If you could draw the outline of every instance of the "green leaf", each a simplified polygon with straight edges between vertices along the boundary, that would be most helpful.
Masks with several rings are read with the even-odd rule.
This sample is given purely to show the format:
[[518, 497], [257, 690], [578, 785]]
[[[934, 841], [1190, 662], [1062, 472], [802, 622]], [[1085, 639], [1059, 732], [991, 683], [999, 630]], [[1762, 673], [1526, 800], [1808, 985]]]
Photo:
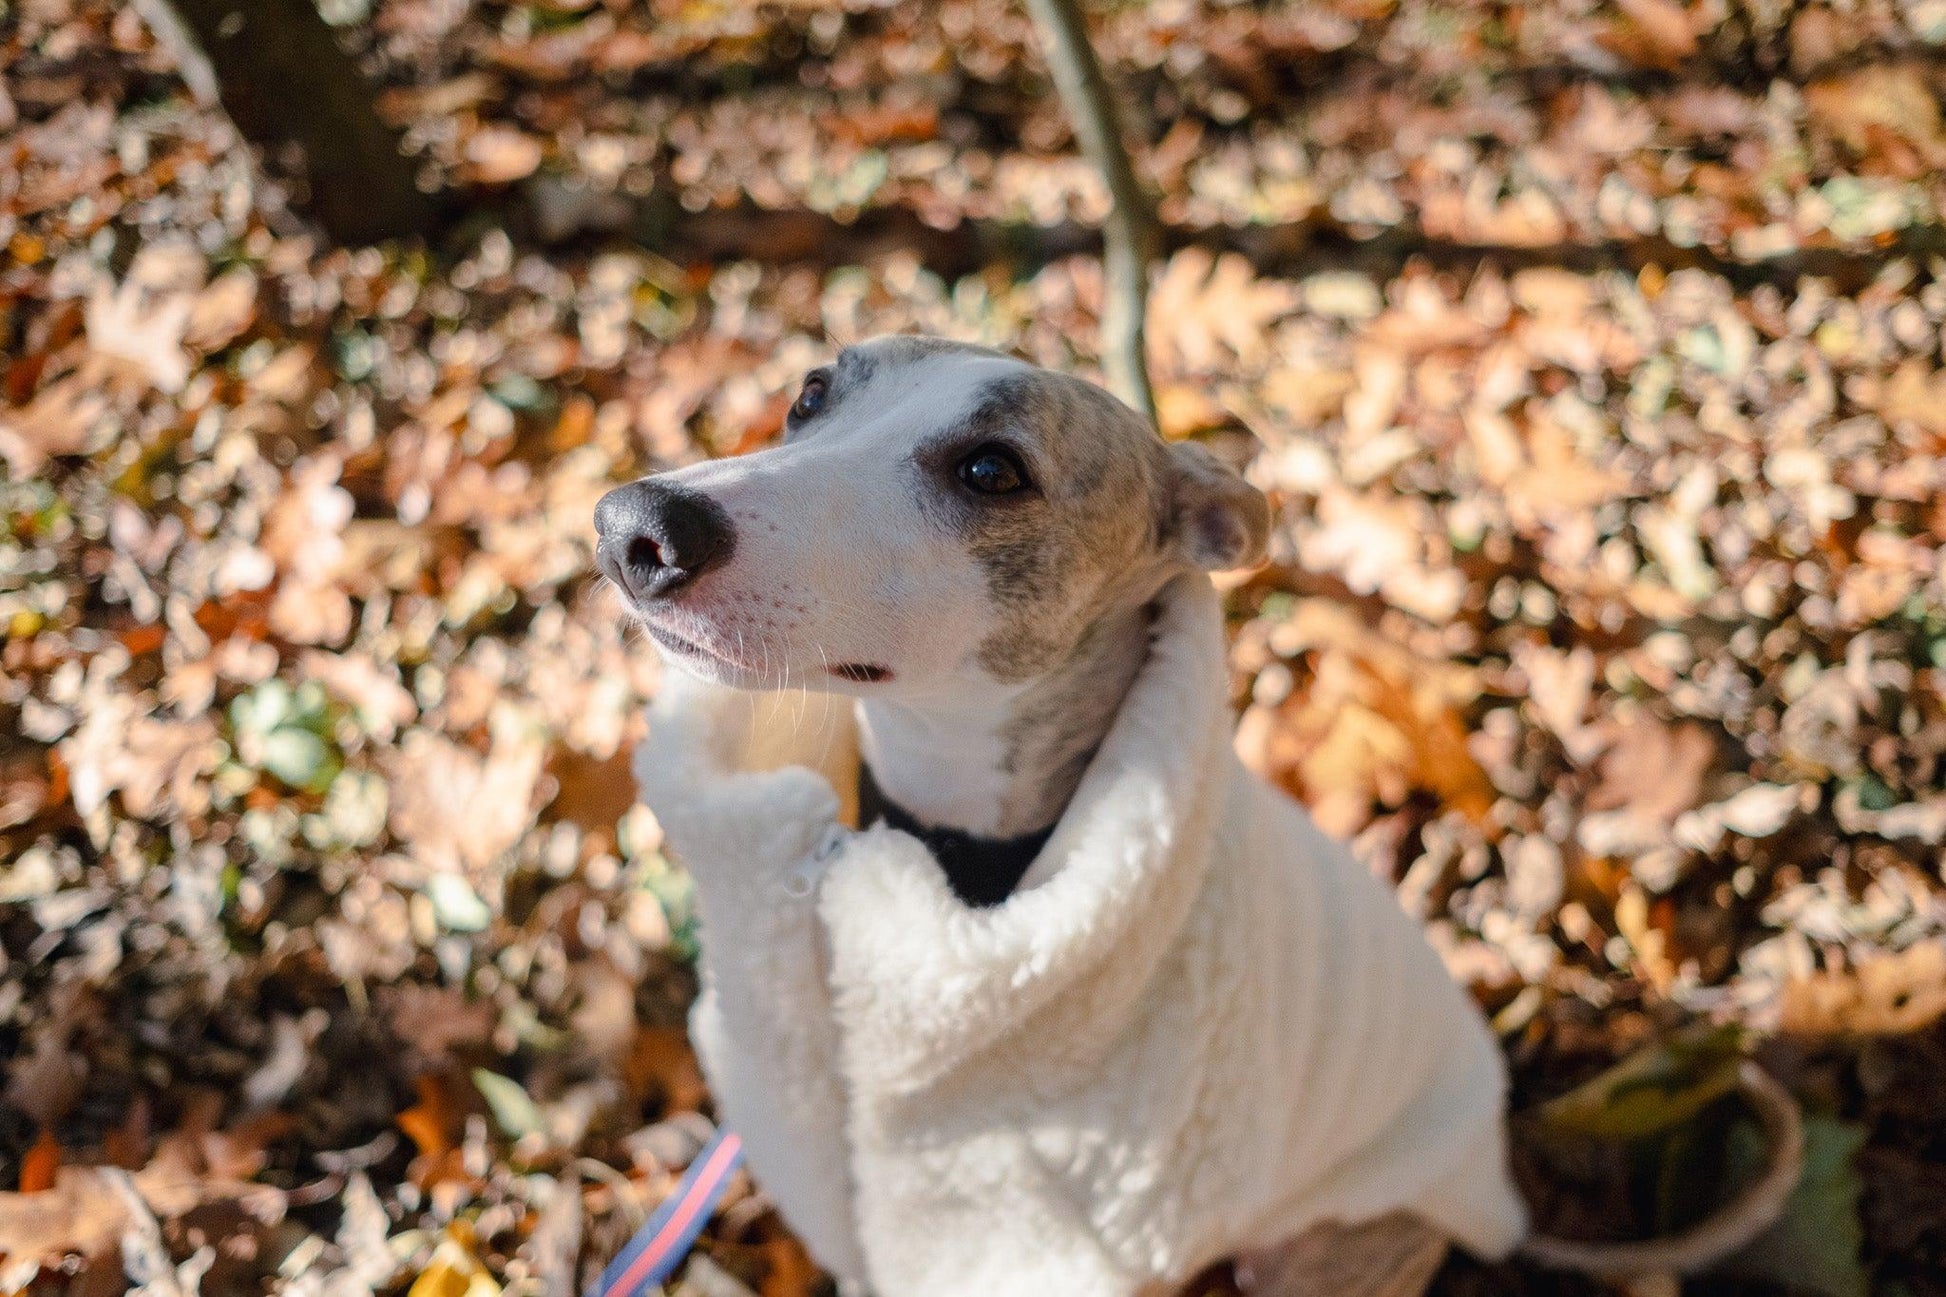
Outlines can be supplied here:
[[289, 714], [292, 698], [290, 688], [283, 680], [273, 677], [249, 692], [238, 696], [230, 705], [230, 718], [233, 729], [239, 732], [266, 733], [283, 723]]
[[530, 415], [550, 413], [559, 405], [553, 393], [528, 375], [513, 372], [497, 380], [488, 387], [489, 394], [500, 403], [516, 413]]
[[329, 696], [321, 684], [313, 680], [305, 680], [297, 685], [290, 697], [288, 724], [296, 725], [323, 733], [328, 725]]
[[[1864, 1127], [1829, 1117], [1807, 1115], [1804, 1120], [1804, 1170], [1780, 1221], [1731, 1262], [1735, 1271], [1785, 1284], [1794, 1291], [1813, 1292], [1829, 1297], [1869, 1297], [1871, 1280], [1861, 1258], [1863, 1233], [1858, 1210], [1863, 1185], [1854, 1158], [1869, 1136]], [[1745, 1119], [1730, 1131], [1729, 1168], [1745, 1182], [1757, 1174], [1770, 1153], [1766, 1136], [1756, 1123]]]
[[544, 1130], [544, 1119], [538, 1107], [519, 1083], [507, 1077], [482, 1068], [475, 1068], [471, 1074], [473, 1082], [485, 1100], [498, 1126], [509, 1138], [517, 1139]]
[[260, 752], [260, 767], [291, 788], [311, 792], [321, 792], [328, 788], [338, 772], [339, 763], [323, 739], [311, 731], [292, 727], [279, 727], [262, 736]]
[[491, 922], [491, 910], [464, 878], [452, 873], [437, 873], [427, 880], [424, 890], [433, 907], [435, 917], [441, 926], [452, 932], [471, 933], [485, 930]]
[[1684, 1032], [1638, 1051], [1605, 1072], [1541, 1106], [1537, 1113], [1546, 1126], [1600, 1138], [1637, 1139], [1679, 1126], [1735, 1088], [1742, 1049], [1741, 1032], [1733, 1026]]
[[305, 818], [304, 833], [307, 841], [319, 849], [368, 846], [377, 841], [385, 828], [389, 799], [388, 787], [383, 778], [374, 772], [345, 772], [332, 783], [321, 810]]

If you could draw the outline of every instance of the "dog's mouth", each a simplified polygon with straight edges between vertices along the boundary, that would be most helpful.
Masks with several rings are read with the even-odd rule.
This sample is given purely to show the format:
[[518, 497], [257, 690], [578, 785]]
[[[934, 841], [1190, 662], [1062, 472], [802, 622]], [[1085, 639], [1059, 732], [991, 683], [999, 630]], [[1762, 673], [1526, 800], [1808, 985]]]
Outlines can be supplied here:
[[728, 656], [644, 618], [643, 624], [649, 635], [666, 649], [678, 655], [724, 667], [740, 672], [747, 672], [747, 668]]
[[[677, 656], [723, 668], [748, 676], [758, 672], [724, 653], [647, 619], [643, 619], [644, 628], [658, 644]], [[831, 676], [854, 683], [876, 684], [893, 679], [893, 671], [887, 666], [865, 663], [840, 663], [828, 665], [825, 669]]]
[[827, 666], [829, 674], [854, 683], [879, 683], [891, 680], [893, 673], [889, 668], [879, 665], [859, 663], [844, 663]]

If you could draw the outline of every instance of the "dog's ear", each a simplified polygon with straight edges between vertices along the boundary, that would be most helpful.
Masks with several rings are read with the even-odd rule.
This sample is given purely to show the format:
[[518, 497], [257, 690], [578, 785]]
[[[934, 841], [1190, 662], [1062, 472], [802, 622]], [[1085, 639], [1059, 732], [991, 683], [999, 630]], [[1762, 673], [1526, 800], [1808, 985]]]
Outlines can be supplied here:
[[1270, 507], [1264, 495], [1204, 447], [1187, 441], [1168, 447], [1172, 470], [1167, 539], [1177, 554], [1198, 569], [1216, 571], [1253, 566], [1265, 558], [1270, 522]]

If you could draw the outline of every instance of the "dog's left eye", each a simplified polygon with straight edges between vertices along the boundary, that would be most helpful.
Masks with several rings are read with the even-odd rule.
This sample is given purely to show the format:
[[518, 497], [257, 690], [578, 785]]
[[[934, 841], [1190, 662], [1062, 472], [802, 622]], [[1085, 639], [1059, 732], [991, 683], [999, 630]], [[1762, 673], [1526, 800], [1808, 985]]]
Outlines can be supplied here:
[[988, 445], [974, 450], [961, 461], [957, 470], [960, 479], [970, 490], [987, 495], [1006, 495], [1025, 489], [1029, 484], [1025, 470], [1013, 452], [1003, 447]]
[[814, 373], [807, 377], [799, 394], [791, 408], [791, 415], [798, 419], [807, 419], [817, 414], [824, 406], [829, 387], [829, 380], [821, 374]]

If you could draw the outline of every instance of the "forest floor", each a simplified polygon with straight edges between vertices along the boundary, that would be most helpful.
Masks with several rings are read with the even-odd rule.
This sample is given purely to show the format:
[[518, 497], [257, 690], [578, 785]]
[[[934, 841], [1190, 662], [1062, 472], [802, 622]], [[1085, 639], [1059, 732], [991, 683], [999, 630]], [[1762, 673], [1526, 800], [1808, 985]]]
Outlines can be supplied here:
[[[339, 0], [333, 5], [432, 185], [472, 213], [427, 244], [329, 247], [215, 109], [196, 103], [133, 7], [104, 0], [0, 0], [0, 1258], [0, 1292], [155, 1293], [570, 1295], [613, 1253], [709, 1131], [709, 1099], [682, 1032], [695, 935], [686, 892], [627, 771], [658, 668], [589, 573], [592, 506], [612, 483], [773, 437], [800, 374], [845, 341], [904, 328], [949, 333], [1090, 373], [1101, 287], [1090, 236], [1106, 198], [1076, 155], [1023, 15], [1003, 0], [748, 5], [722, 0]], [[1300, 6], [1161, 0], [1104, 6], [1097, 30], [1168, 229], [1150, 327], [1163, 429], [1244, 460], [1278, 511], [1272, 564], [1231, 590], [1242, 750], [1388, 879], [1492, 1017], [1513, 1069], [1522, 1178], [1555, 1232], [1614, 1239], [1678, 1227], [1748, 1174], [1760, 1142], [1723, 1087], [1724, 1059], [1752, 1048], [1805, 1105], [1810, 1166], [1784, 1226], [1690, 1294], [1946, 1295], [1946, 362], [1946, 0], [1326, 1]], [[747, 1184], [717, 1217], [680, 1292], [802, 1297], [824, 1281]], [[1598, 1283], [1454, 1259], [1436, 1294], [1592, 1294]], [[1541, 1107], [1640, 1048], [1676, 1039], [1649, 1085]]]

